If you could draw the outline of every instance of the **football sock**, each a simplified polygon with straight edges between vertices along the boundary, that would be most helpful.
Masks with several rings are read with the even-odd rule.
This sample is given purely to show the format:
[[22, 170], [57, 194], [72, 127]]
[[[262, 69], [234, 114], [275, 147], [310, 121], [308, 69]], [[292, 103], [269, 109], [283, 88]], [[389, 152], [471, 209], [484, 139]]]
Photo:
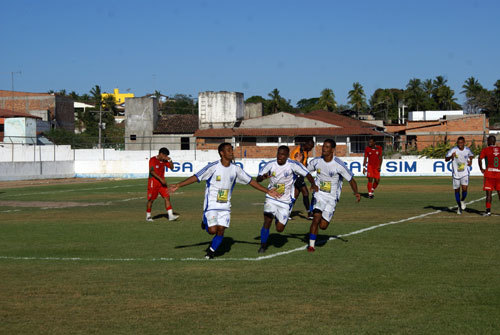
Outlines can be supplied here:
[[263, 244], [267, 242], [269, 235], [270, 230], [265, 228], [266, 227], [262, 227], [261, 230], [261, 243]]
[[459, 207], [460, 207], [461, 203], [460, 205], [460, 194], [459, 192], [455, 192], [455, 195], [456, 201]]
[[223, 236], [215, 235], [213, 239], [212, 240], [211, 244], [211, 248], [214, 252], [219, 247], [222, 242], [223, 238]]
[[167, 211], [168, 215], [171, 216], [173, 215], [173, 211], [171, 206]]
[[317, 236], [318, 235], [313, 234], [309, 234], [309, 244], [311, 247], [315, 247], [315, 243]]
[[151, 210], [150, 210], [146, 212], [146, 218], [150, 218], [151, 216]]
[[461, 200], [464, 201], [466, 199], [467, 195], [467, 191], [462, 191], [462, 196]]
[[491, 202], [486, 202], [486, 209], [491, 209]]
[[303, 203], [306, 209], [306, 211], [309, 211], [310, 209], [310, 204], [309, 197], [303, 196]]
[[378, 182], [374, 182], [373, 185], [373, 191], [376, 189], [379, 183]]

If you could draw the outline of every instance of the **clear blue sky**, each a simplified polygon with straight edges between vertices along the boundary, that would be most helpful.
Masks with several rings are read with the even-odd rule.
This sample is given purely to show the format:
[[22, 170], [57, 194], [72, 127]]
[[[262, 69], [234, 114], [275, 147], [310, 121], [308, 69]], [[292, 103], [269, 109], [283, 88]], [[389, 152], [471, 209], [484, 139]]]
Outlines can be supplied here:
[[82, 94], [98, 83], [106, 93], [116, 87], [124, 92], [128, 89], [139, 96], [157, 90], [167, 95], [183, 93], [197, 97], [198, 92], [209, 90], [241, 91], [247, 98], [253, 95], [266, 96], [272, 89], [278, 88], [283, 96], [295, 103], [302, 98], [316, 97], [323, 88], [333, 88], [338, 103], [347, 103], [347, 93], [357, 80], [364, 86], [368, 98], [376, 88], [404, 88], [411, 78], [427, 79], [443, 74], [460, 102], [464, 101], [461, 85], [472, 75], [490, 90], [500, 77], [500, 1], [481, 0], [429, 1], [304, 1], [220, 1], [53, 1], [17, 0], [3, 2], [0, 14], [0, 89], [11, 90], [11, 71], [23, 71], [14, 75], [14, 90], [36, 92], [64, 89]]

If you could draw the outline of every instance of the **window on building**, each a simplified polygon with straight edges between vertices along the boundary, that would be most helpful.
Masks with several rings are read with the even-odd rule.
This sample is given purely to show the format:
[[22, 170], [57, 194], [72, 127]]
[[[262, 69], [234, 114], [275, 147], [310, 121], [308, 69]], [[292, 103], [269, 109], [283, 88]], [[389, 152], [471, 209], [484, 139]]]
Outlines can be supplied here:
[[190, 150], [190, 141], [189, 137], [181, 137], [181, 150]]
[[279, 138], [277, 137], [267, 137], [266, 140], [267, 143], [277, 143], [279, 142]]
[[240, 141], [241, 145], [249, 146], [256, 145], [257, 141], [257, 138], [255, 137], [242, 137]]

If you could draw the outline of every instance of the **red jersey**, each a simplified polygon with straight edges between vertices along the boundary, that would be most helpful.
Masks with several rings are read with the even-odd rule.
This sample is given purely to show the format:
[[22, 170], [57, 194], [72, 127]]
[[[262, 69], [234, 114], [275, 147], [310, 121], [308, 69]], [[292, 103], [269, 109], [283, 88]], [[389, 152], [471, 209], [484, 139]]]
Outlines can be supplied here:
[[380, 165], [381, 161], [380, 158], [382, 154], [382, 150], [381, 146], [375, 145], [375, 147], [373, 148], [369, 146], [365, 147], [364, 157], [367, 158], [369, 168], [370, 167], [376, 168], [378, 169]]
[[486, 158], [486, 168], [484, 173], [484, 177], [491, 178], [500, 178], [500, 147], [496, 146], [489, 146], [482, 149], [481, 153], [479, 158], [481, 159]]
[[152, 176], [151, 171], [152, 168], [154, 171], [159, 177], [164, 178], [165, 174], [165, 169], [166, 167], [171, 168], [172, 166], [171, 162], [162, 162], [155, 156], [149, 159], [149, 179], [152, 179], [157, 180], [156, 178]]

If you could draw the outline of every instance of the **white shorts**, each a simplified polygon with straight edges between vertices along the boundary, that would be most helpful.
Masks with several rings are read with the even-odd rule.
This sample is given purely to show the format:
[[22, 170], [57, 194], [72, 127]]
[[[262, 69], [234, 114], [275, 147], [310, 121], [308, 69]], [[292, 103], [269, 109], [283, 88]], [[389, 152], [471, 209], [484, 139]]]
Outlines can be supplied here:
[[275, 200], [267, 198], [266, 199], [264, 206], [264, 213], [269, 213], [273, 215], [281, 224], [286, 225], [287, 222], [289, 218], [292, 205]]
[[322, 213], [322, 218], [328, 222], [330, 222], [334, 214], [337, 202], [336, 199], [329, 195], [323, 195], [322, 192], [315, 192], [313, 196], [313, 210], [320, 210]]
[[205, 223], [208, 227], [217, 226], [215, 225], [222, 226], [228, 228], [230, 223], [230, 213], [229, 211], [225, 211], [209, 210], [211, 211], [206, 211], [204, 214], [203, 219]]
[[469, 176], [465, 176], [459, 179], [452, 178], [453, 180], [453, 188], [455, 189], [459, 189], [461, 185], [468, 186], [469, 182]]

